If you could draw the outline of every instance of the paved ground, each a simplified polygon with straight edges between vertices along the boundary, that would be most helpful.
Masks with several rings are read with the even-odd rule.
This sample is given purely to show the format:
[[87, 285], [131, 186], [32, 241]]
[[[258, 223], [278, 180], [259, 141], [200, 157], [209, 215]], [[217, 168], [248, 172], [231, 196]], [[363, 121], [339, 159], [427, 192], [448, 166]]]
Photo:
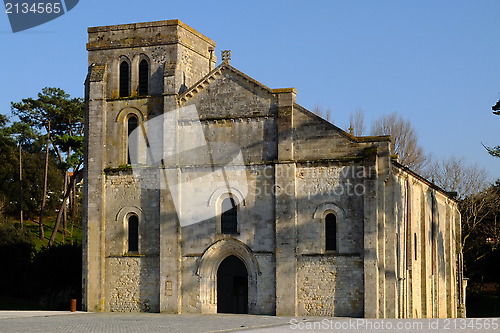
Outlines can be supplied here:
[[495, 333], [500, 332], [500, 318], [486, 319], [422, 319], [418, 320], [374, 319], [338, 318], [298, 317], [294, 318], [288, 317], [219, 314], [215, 315], [179, 315], [136, 313], [103, 313], [28, 311], [0, 311], [0, 333], [29, 333], [33, 332], [48, 333], [84, 333], [88, 332], [105, 333], [160, 332], [165, 333], [176, 332], [238, 332], [245, 333], [250, 332], [269, 333], [310, 332], [426, 332], [430, 333], [445, 332], [490, 332]]
[[0, 311], [0, 333], [28, 333], [32, 332], [71, 333], [96, 332], [102, 333], [155, 332], [227, 332], [244, 330], [276, 327], [284, 325], [288, 327], [291, 318], [268, 316], [238, 315], [223, 314], [213, 315], [179, 315], [136, 313], [101, 313], [26, 311], [21, 312], [11, 311]]

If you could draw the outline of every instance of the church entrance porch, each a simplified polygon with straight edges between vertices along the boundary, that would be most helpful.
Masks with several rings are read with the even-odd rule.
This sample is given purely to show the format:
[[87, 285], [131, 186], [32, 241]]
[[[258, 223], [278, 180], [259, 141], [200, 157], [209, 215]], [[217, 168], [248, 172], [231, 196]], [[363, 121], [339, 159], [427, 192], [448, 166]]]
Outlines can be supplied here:
[[217, 313], [227, 313], [244, 314], [248, 313], [248, 274], [245, 265], [240, 259], [232, 255], [223, 260], [220, 265], [217, 272]]

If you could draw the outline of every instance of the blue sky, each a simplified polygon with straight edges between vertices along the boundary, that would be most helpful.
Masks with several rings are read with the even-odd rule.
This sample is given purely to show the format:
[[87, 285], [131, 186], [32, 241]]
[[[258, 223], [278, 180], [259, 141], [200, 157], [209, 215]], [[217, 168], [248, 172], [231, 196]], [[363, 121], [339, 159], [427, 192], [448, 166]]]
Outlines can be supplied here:
[[3, 64], [0, 79], [0, 113], [10, 114], [10, 102], [34, 96], [45, 86], [61, 87], [73, 96], [83, 97], [83, 85], [87, 68], [86, 27], [171, 19], [179, 19], [217, 42], [217, 56], [224, 49], [232, 50], [232, 65], [271, 88], [297, 87], [297, 102], [310, 110], [316, 105], [330, 110], [335, 124], [345, 129], [350, 113], [359, 108], [363, 109], [368, 121], [387, 113], [398, 112], [411, 121], [416, 129], [425, 151], [440, 160], [454, 155], [488, 169], [492, 178], [500, 178], [500, 159], [488, 156], [481, 144], [500, 145], [500, 117], [491, 114], [491, 107], [500, 96], [500, 0], [385, 1], [363, 0], [327, 1], [260, 0], [250, 1], [188, 1], [150, 0], [146, 1], [106, 0], [80, 0], [79, 4], [68, 13], [48, 23], [23, 32], [12, 34], [6, 13], [0, 13], [0, 59]]

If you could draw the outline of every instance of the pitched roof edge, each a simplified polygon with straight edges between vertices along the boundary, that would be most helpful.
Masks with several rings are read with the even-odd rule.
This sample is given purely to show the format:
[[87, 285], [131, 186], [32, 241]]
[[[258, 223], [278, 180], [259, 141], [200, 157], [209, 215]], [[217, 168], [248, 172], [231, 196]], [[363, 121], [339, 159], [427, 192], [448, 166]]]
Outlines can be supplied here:
[[391, 160], [392, 164], [402, 170], [406, 172], [407, 172], [413, 176], [426, 184], [431, 188], [440, 192], [449, 198], [455, 201], [456, 202], [458, 202], [457, 198], [453, 195], [451, 194], [455, 192], [450, 192], [445, 190], [422, 176], [418, 174], [414, 171], [407, 167], [394, 160]]
[[184, 92], [178, 96], [178, 100], [182, 102], [187, 102], [187, 100], [191, 99], [198, 91], [202, 89], [211, 82], [210, 79], [215, 80], [215, 76], [221, 75], [221, 71], [224, 64], [225, 63], [222, 63], [207, 74], [189, 88]]
[[260, 82], [256, 80], [232, 66], [227, 62], [223, 62], [220, 66], [225, 65], [226, 68], [232, 71], [241, 76], [250, 82], [271, 93], [273, 93], [274, 88], [273, 90]]
[[243, 78], [248, 81], [271, 94], [288, 93], [292, 92], [296, 94], [297, 92], [296, 88], [286, 88], [272, 89], [268, 87], [260, 82], [256, 80], [232, 66], [226, 61], [224, 61], [218, 66], [194, 84], [184, 92], [178, 96], [180, 102], [186, 102], [212, 81], [214, 81], [210, 79], [216, 79], [213, 77], [220, 75], [223, 69], [227, 69], [235, 73]]
[[[356, 142], [372, 142], [391, 141], [390, 136], [356, 136], [352, 135], [344, 130], [318, 115], [309, 110], [302, 106], [296, 103], [295, 104], [294, 106], [299, 108], [305, 111], [324, 122], [326, 122], [334, 128], [338, 130], [341, 134], [345, 136], [349, 139]], [[295, 88], [291, 88], [289, 89], [293, 89]]]

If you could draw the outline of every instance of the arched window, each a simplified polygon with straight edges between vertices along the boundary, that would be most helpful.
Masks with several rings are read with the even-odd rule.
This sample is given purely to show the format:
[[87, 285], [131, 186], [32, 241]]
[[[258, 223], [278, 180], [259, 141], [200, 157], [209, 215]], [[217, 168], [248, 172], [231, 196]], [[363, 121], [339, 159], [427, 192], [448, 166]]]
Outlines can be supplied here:
[[139, 83], [138, 92], [140, 96], [144, 96], [149, 94], [149, 65], [147, 60], [144, 59], [140, 61], [139, 66]]
[[233, 234], [237, 233], [237, 207], [233, 198], [227, 198], [222, 201], [221, 210], [222, 211], [221, 216], [221, 233], [228, 234]]
[[128, 164], [132, 164], [132, 160], [133, 161], [137, 163], [137, 156], [131, 156], [132, 154], [136, 155], [138, 152], [137, 145], [137, 141], [133, 147], [132, 145], [134, 144], [130, 138], [131, 133], [138, 127], [138, 121], [137, 116], [133, 115], [129, 117], [127, 124], [127, 133], [128, 131], [127, 138], [127, 162]]
[[337, 229], [336, 216], [332, 213], [328, 213], [325, 217], [325, 250], [328, 251], [333, 251], [337, 250]]
[[130, 96], [130, 66], [128, 62], [123, 60], [120, 64], [119, 87], [119, 96], [122, 97], [126, 97]]
[[138, 252], [139, 250], [139, 220], [137, 215], [133, 214], [128, 217], [128, 252]]

